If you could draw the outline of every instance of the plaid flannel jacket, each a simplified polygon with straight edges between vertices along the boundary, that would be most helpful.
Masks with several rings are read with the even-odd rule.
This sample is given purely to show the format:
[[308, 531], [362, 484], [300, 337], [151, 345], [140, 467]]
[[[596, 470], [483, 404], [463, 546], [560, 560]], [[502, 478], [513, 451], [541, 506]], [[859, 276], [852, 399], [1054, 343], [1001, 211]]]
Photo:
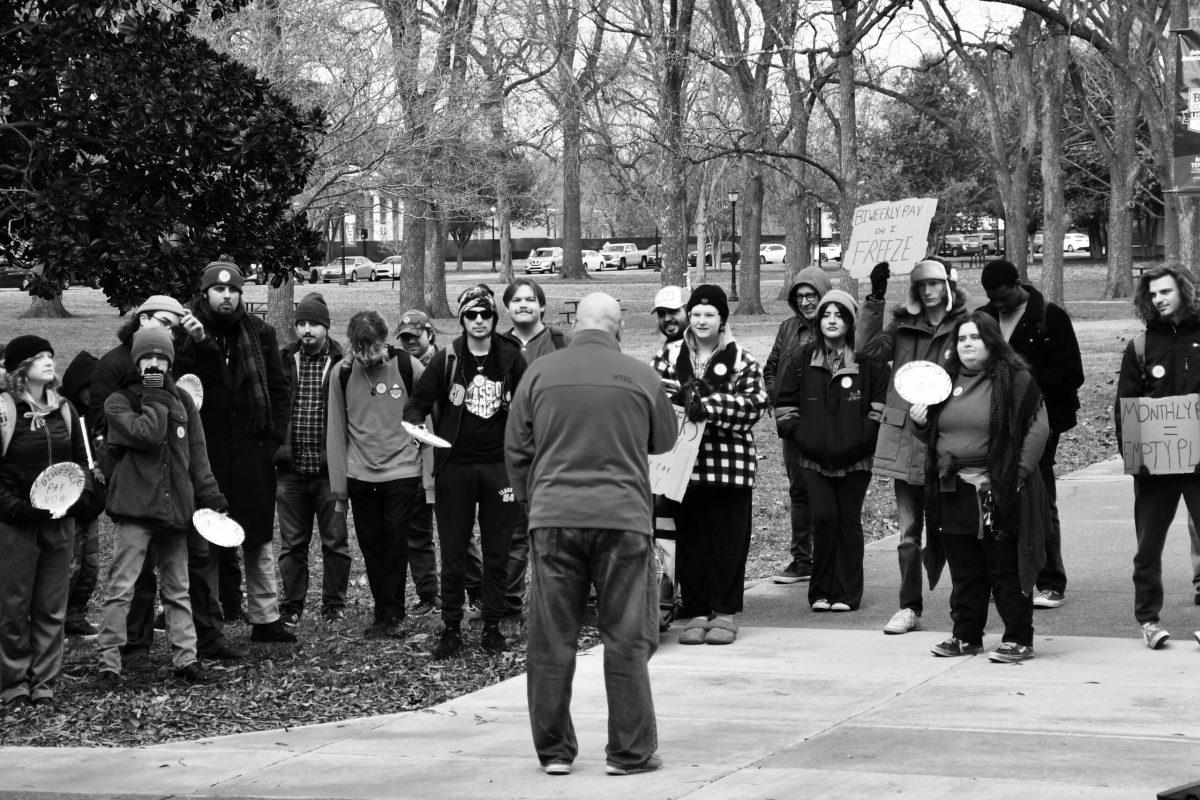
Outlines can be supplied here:
[[[691, 483], [753, 488], [757, 462], [757, 454], [752, 430], [767, 404], [767, 394], [761, 366], [748, 352], [739, 346], [725, 334], [717, 352], [711, 360], [704, 377], [715, 390], [703, 398], [702, 405], [707, 414], [705, 430], [691, 478]], [[680, 380], [676, 364], [680, 358], [690, 359], [690, 353], [683, 350], [683, 342], [677, 341], [664, 346], [652, 359], [652, 365], [663, 379]]]

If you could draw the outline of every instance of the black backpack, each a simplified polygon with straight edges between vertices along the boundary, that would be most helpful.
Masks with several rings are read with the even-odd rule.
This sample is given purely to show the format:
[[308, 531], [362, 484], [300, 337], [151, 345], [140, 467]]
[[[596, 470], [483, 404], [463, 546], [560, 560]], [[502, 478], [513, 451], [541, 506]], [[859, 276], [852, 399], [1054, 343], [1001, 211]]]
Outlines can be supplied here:
[[[411, 397], [414, 375], [411, 356], [406, 350], [389, 345], [387, 347], [389, 361], [395, 359], [407, 394]], [[351, 374], [353, 363], [352, 356], [341, 359], [338, 378], [344, 399]]]

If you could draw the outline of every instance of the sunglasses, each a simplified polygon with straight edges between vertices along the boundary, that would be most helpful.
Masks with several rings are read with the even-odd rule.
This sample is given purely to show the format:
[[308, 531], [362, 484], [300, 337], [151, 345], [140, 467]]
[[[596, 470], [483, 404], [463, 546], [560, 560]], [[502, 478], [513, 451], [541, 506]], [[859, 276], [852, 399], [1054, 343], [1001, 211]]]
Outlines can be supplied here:
[[472, 321], [479, 320], [491, 320], [494, 316], [493, 312], [489, 310], [471, 310], [464, 312], [463, 316], [467, 319]]

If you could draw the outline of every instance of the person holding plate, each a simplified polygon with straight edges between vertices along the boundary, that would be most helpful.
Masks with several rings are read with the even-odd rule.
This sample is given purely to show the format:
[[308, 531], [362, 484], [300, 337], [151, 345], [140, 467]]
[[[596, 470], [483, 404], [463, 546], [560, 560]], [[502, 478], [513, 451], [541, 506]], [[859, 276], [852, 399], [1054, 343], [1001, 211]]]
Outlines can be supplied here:
[[919, 629], [923, 609], [921, 553], [924, 508], [925, 450], [909, 414], [910, 402], [902, 397], [896, 385], [902, 367], [913, 361], [925, 361], [944, 366], [955, 351], [951, 333], [968, 312], [966, 294], [957, 288], [957, 274], [938, 259], [930, 258], [916, 263], [909, 277], [907, 302], [893, 310], [890, 324], [882, 324], [890, 268], [887, 262], [878, 263], [870, 275], [872, 290], [864, 302], [856, 335], [858, 351], [863, 357], [879, 362], [891, 362], [893, 379], [887, 395], [873, 461], [873, 474], [893, 478], [901, 537], [897, 549], [900, 571], [899, 608], [882, 630], [887, 634], [900, 634]]
[[137, 581], [149, 554], [158, 566], [167, 632], [176, 675], [188, 683], [208, 683], [209, 675], [197, 663], [197, 637], [190, 598], [188, 540], [196, 507], [225, 511], [227, 504], [210, 467], [201, 417], [189, 394], [176, 386], [169, 372], [176, 353], [168, 329], [148, 327], [137, 330], [131, 341], [131, 355], [140, 377], [129, 381], [105, 401], [109, 446], [115, 449], [115, 466], [110, 480], [106, 511], [115, 523], [112, 564], [98, 640], [100, 670], [94, 686], [105, 691], [118, 686], [123, 665], [121, 651], [127, 640], [127, 617]]
[[1007, 342], [996, 319], [979, 310], [958, 321], [953, 330], [955, 349], [946, 365], [953, 387], [948, 398], [932, 407], [914, 402], [908, 413], [927, 445], [926, 504], [927, 545], [923, 554], [931, 589], [937, 584], [943, 565], [948, 563], [953, 587], [950, 596], [953, 636], [930, 648], [935, 656], [950, 657], [980, 654], [991, 594], [1005, 626], [1001, 646], [988, 656], [994, 662], [1016, 663], [1033, 658], [1033, 594], [1037, 577], [1045, 561], [1044, 537], [1051, 524], [1047, 494], [1038, 465], [1051, 431], [1042, 393], [1023, 360]]
[[855, 321], [858, 305], [852, 296], [842, 290], [830, 290], [815, 307], [819, 338], [804, 345], [778, 377], [775, 410], [779, 435], [791, 445], [789, 471], [802, 479], [813, 507], [813, 565], [808, 597], [812, 611], [848, 612], [858, 608], [862, 598], [864, 545], [861, 512], [871, 477], [871, 462], [879, 427], [879, 418], [889, 385], [889, 369], [885, 364], [859, 359], [853, 351]]
[[752, 431], [768, 401], [760, 364], [734, 338], [728, 327], [729, 309], [726, 295], [719, 286], [704, 284], [694, 289], [688, 301], [689, 328], [683, 339], [666, 345], [651, 360], [674, 404], [683, 407], [692, 422], [704, 422], [701, 444], [679, 512], [679, 524], [685, 535], [678, 540], [676, 571], [682, 594], [681, 617], [690, 617], [679, 637], [680, 644], [733, 644], [739, 631], [733, 617], [742, 610], [745, 567], [750, 543], [753, 488], [758, 456]]
[[[70, 405], [60, 398], [52, 344], [40, 336], [22, 335], [9, 342], [4, 352], [6, 387], [0, 394], [0, 561], [4, 565], [0, 572], [0, 700], [7, 708], [52, 703], [55, 681], [61, 668], [71, 560], [75, 533], [74, 513], [83, 513], [90, 503], [91, 480], [83, 427]], [[30, 494], [42, 471], [65, 462], [76, 465], [83, 492], [66, 511], [38, 507], [43, 499]]]

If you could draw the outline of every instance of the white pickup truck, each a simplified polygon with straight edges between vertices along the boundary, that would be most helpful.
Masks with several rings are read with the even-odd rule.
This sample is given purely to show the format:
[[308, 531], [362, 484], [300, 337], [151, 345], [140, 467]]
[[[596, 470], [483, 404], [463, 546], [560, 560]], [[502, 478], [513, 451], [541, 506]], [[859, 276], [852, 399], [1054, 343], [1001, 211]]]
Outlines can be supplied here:
[[638, 249], [634, 243], [605, 243], [600, 252], [604, 261], [603, 268], [614, 267], [619, 270], [623, 270], [630, 266], [636, 265], [637, 269], [645, 269], [647, 265], [647, 258], [645, 252]]

